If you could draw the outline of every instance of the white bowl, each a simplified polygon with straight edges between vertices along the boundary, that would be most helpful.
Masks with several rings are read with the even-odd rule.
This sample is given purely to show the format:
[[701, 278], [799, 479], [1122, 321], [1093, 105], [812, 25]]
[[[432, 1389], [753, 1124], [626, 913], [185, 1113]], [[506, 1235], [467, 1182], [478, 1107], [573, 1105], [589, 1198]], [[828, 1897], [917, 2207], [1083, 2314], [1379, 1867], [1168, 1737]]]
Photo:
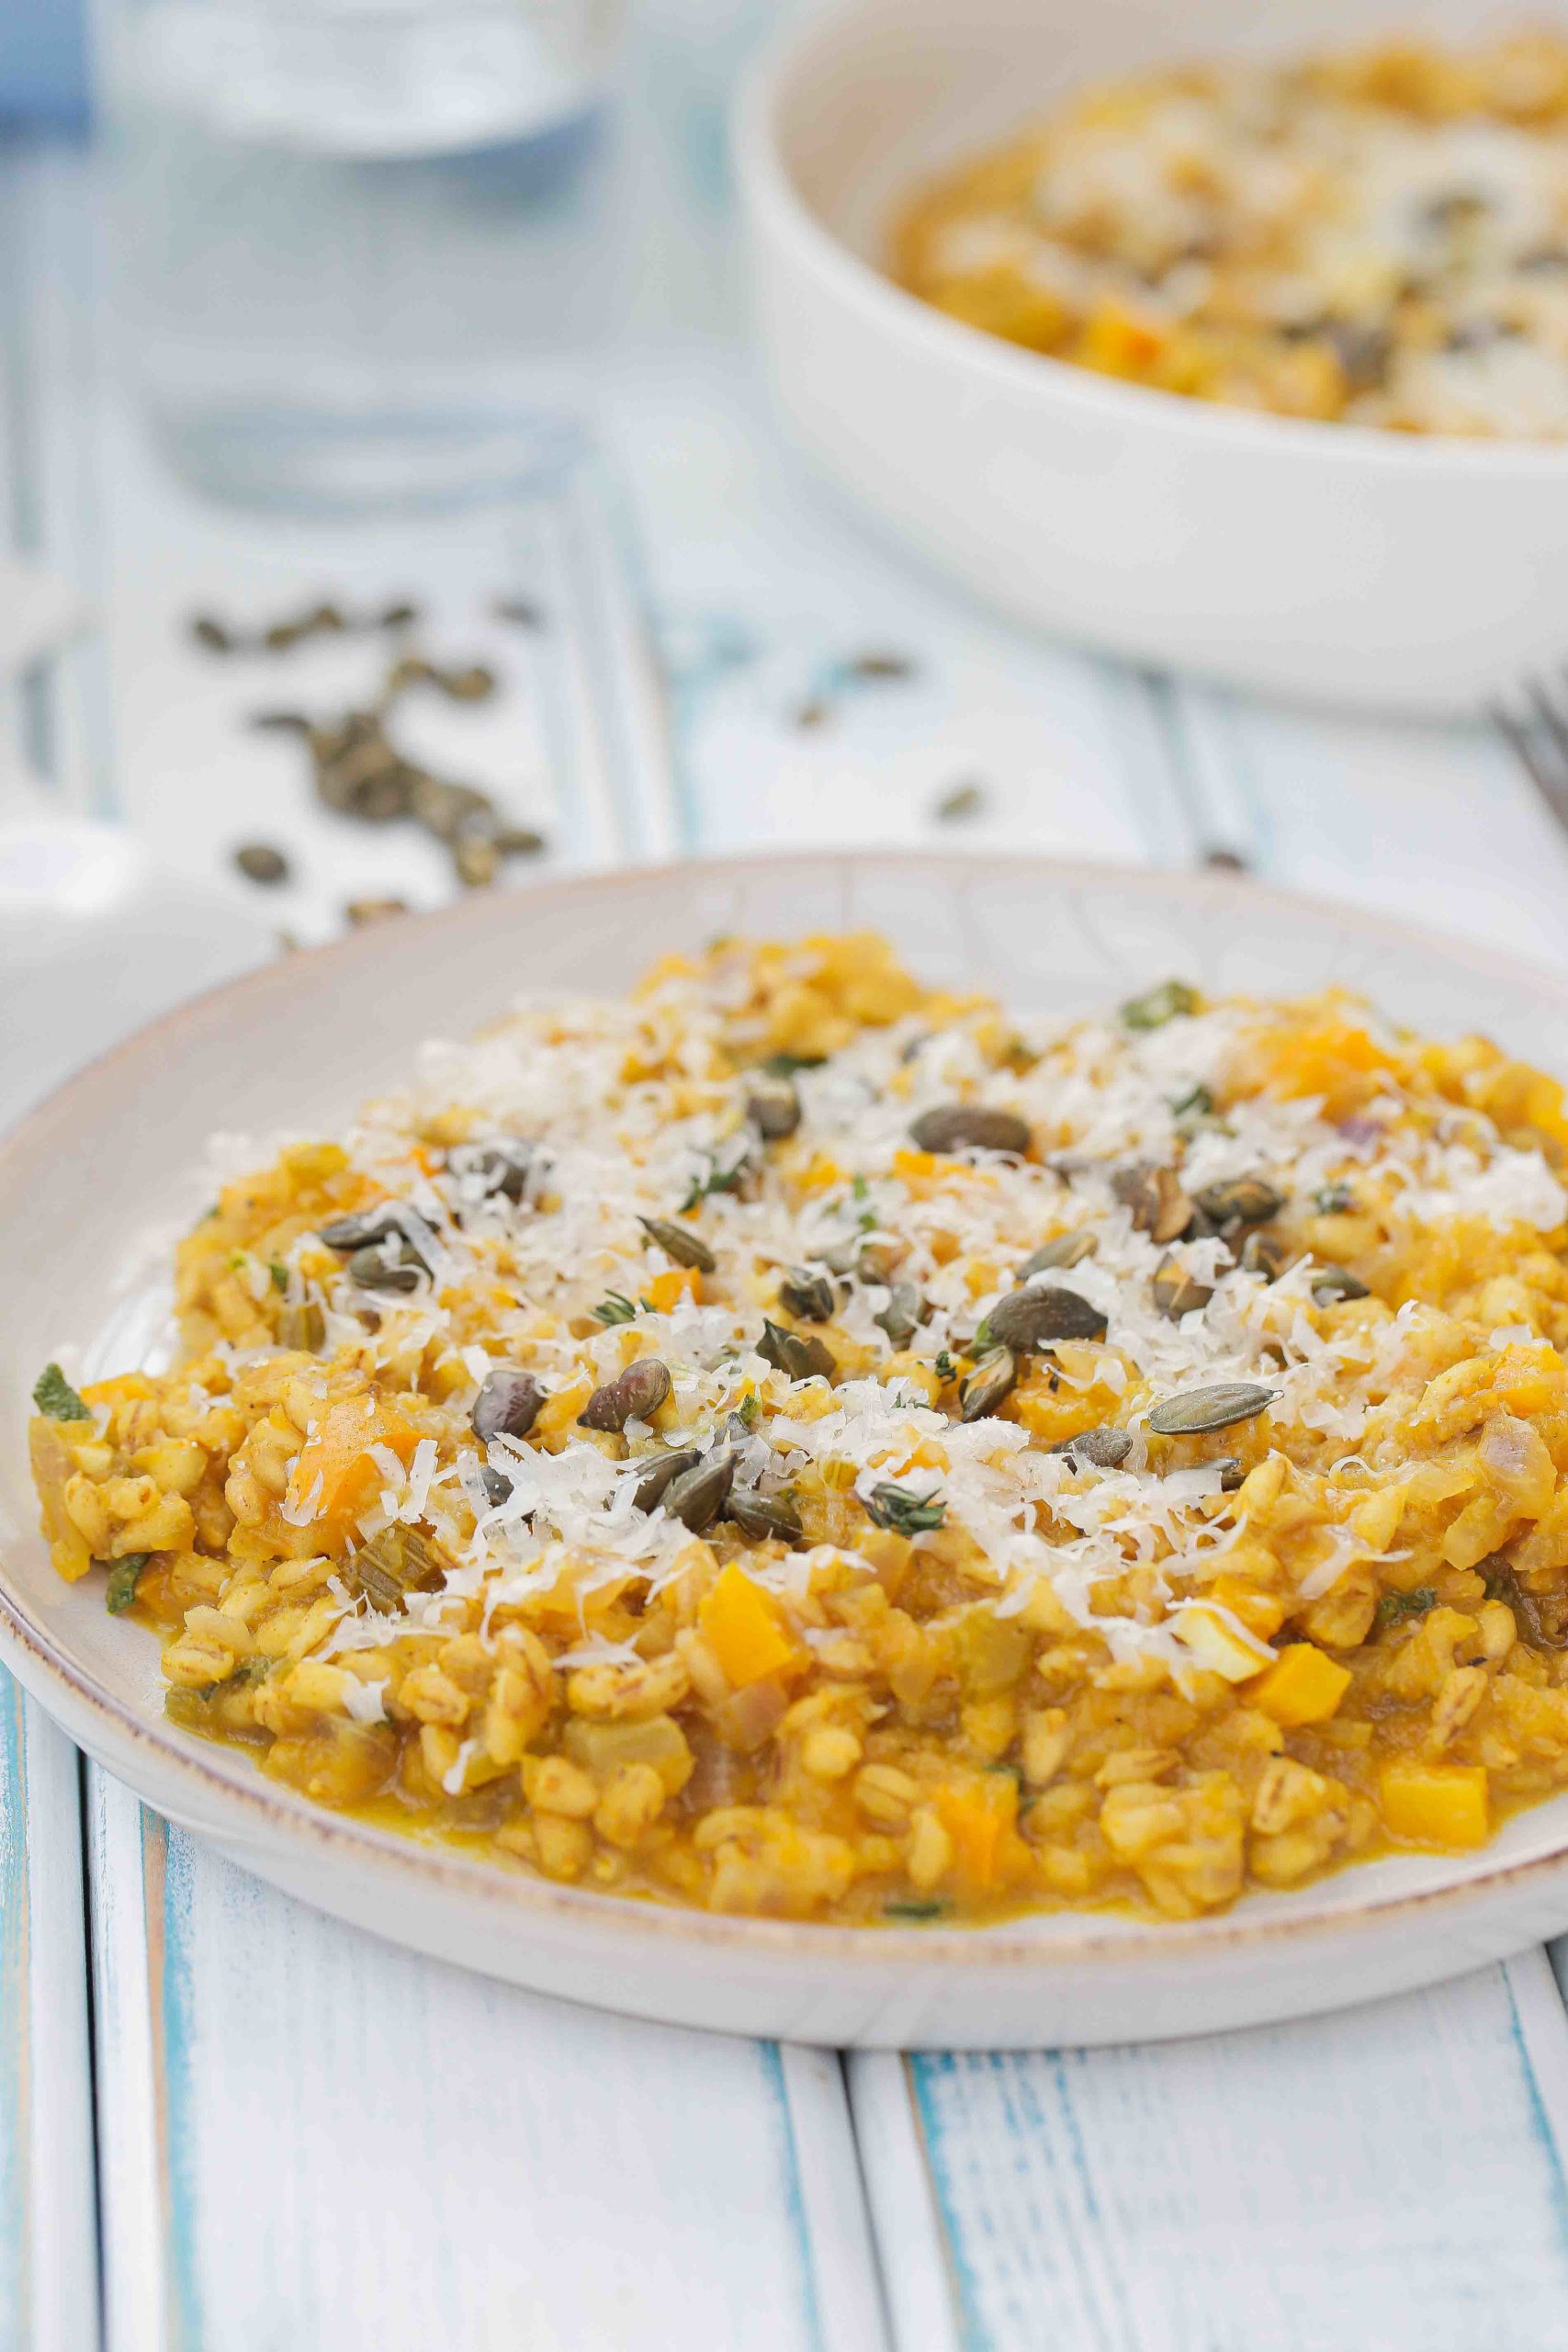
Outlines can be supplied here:
[[[784, 32], [749, 79], [738, 107], [736, 150], [761, 340], [779, 403], [803, 445], [886, 527], [1010, 615], [1145, 662], [1168, 663], [1265, 691], [1432, 713], [1470, 707], [1568, 649], [1568, 447], [1418, 437], [1235, 411], [1118, 381], [1013, 346], [949, 318], [894, 286], [878, 267], [887, 221], [904, 191], [954, 155], [982, 148], [1069, 86], [1168, 57], [1361, 41], [1380, 28], [1360, 0], [1303, 0], [1281, 13], [1246, 0], [859, 0]], [[1518, 14], [1465, 0], [1421, 0], [1388, 14], [1390, 23], [1465, 40]]]
[[0, 1148], [0, 1655], [69, 1732], [149, 1803], [284, 1889], [380, 1934], [531, 1987], [668, 2021], [843, 2044], [990, 2048], [1165, 2037], [1304, 2014], [1430, 1982], [1568, 1927], [1568, 1794], [1517, 1815], [1478, 1854], [1390, 1857], [1187, 1926], [1066, 1913], [985, 1928], [849, 1928], [706, 1915], [542, 1883], [323, 1811], [259, 1773], [248, 1756], [190, 1737], [163, 1717], [156, 1645], [142, 1628], [106, 1614], [98, 1581], [66, 1587], [49, 1565], [24, 1457], [28, 1392], [40, 1364], [70, 1341], [86, 1347], [90, 1373], [134, 1366], [167, 1311], [169, 1236], [202, 1209], [201, 1158], [209, 1133], [320, 1132], [400, 1073], [418, 1037], [467, 1032], [525, 988], [620, 989], [665, 948], [695, 946], [716, 931], [784, 933], [839, 924], [880, 926], [933, 979], [999, 989], [1022, 1007], [1079, 1012], [1176, 970], [1218, 992], [1364, 985], [1396, 1016], [1450, 1035], [1478, 1026], [1538, 1059], [1558, 1055], [1568, 1021], [1568, 982], [1479, 949], [1218, 877], [1168, 877], [1013, 857], [967, 860], [889, 854], [714, 863], [552, 884], [377, 929], [265, 968], [165, 1018], [75, 1079]]

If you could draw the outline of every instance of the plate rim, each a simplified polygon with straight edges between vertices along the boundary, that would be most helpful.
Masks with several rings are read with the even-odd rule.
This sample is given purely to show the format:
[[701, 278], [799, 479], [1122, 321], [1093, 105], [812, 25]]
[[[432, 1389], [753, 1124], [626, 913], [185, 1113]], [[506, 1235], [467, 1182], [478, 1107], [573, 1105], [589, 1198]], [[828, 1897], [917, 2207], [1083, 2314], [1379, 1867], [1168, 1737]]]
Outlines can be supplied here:
[[[1231, 1957], [1283, 1951], [1427, 1920], [1568, 1874], [1568, 1826], [1552, 1851], [1501, 1860], [1456, 1883], [1402, 1892], [1397, 1887], [1317, 1915], [1229, 1911], [1190, 1922], [1136, 1920], [1105, 1928], [1100, 1914], [1051, 1911], [974, 1926], [855, 1926], [717, 1913], [513, 1874], [452, 1850], [332, 1811], [267, 1780], [243, 1754], [195, 1737], [115, 1698], [14, 1589], [0, 1549], [0, 1657], [58, 1722], [94, 1721], [113, 1770], [129, 1772], [139, 1749], [151, 1774], [175, 1785], [143, 1800], [164, 1813], [176, 1790], [191, 1792], [184, 1816], [218, 1842], [243, 1852], [301, 1837], [322, 1860], [336, 1857], [421, 1892], [497, 1911], [515, 1932], [529, 1920], [734, 1955], [737, 1961], [783, 1957], [888, 1971], [911, 1979], [954, 1969], [1059, 1971], [1088, 1965], [1124, 1970], [1190, 1953]], [[1568, 972], [1423, 923], [1237, 876], [986, 850], [880, 850], [865, 847], [753, 852], [632, 865], [551, 877], [489, 894], [491, 905], [525, 904], [542, 895], [593, 898], [654, 882], [678, 869], [704, 878], [740, 880], [762, 868], [842, 878], [874, 860], [879, 872], [951, 881], [959, 870], [1118, 890], [1156, 902], [1192, 901], [1330, 919], [1376, 941], [1394, 940], [1492, 980], [1556, 997], [1568, 1015]], [[230, 1003], [297, 988], [302, 976], [378, 960], [416, 926], [426, 937], [473, 920], [475, 910], [463, 900], [302, 950], [201, 991], [106, 1049], [36, 1105], [0, 1141], [0, 1175], [47, 1148], [51, 1128], [90, 1101], [105, 1073], [130, 1055], [176, 1047], [181, 1033], [220, 1016]], [[1343, 1885], [1356, 1864], [1329, 1875]], [[1030, 1923], [1050, 1919], [1049, 1938]]]

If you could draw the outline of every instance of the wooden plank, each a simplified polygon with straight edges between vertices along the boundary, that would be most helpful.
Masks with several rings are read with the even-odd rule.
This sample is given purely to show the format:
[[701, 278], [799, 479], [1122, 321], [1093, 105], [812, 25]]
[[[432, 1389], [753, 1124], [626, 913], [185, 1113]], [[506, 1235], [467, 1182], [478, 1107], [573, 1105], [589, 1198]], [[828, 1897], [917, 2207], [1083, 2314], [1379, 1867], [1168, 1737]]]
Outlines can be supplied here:
[[[1544, 2086], [1520, 2014], [1537, 2009], [1543, 1987], [1528, 1962], [1520, 1975], [1495, 1967], [1407, 1999], [1301, 2024], [1163, 2046], [1006, 2055], [917, 2056], [907, 2063], [918, 2115], [899, 2160], [911, 2172], [910, 2143], [923, 2154], [950, 2274], [958, 2342], [975, 2352], [1336, 2352], [1363, 2345], [1392, 2352], [1551, 2352], [1568, 2343], [1568, 2197]], [[871, 2151], [878, 2108], [892, 2109], [897, 2059], [857, 2061], [856, 2108]], [[900, 2314], [899, 2352], [925, 2346], [919, 2311]], [[897, 2219], [883, 2263], [896, 2275], [908, 2225]], [[928, 2236], [917, 2232], [913, 2254], [931, 2267]]]
[[741, 2343], [763, 2352], [875, 2352], [882, 2337], [853, 2230], [824, 2217], [852, 2215], [857, 2188], [839, 2068], [830, 2058], [614, 2019], [529, 1996], [389, 1948], [273, 1893], [95, 1774], [94, 1876], [100, 1917], [101, 2094], [110, 2351], [253, 2352], [257, 2344], [376, 2343], [385, 2352], [615, 2345], [653, 2352]]
[[91, 2120], [92, 2079], [77, 1751], [7, 1675], [0, 1670], [0, 2343], [21, 2352], [77, 2352], [97, 2342], [96, 2229]]

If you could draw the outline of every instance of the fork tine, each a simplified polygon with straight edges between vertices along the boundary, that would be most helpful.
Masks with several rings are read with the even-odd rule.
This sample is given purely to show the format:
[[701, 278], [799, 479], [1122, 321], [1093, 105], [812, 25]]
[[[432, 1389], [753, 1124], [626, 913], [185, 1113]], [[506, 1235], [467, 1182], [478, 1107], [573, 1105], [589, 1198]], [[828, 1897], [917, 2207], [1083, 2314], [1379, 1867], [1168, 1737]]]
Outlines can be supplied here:
[[[1541, 756], [1529, 725], [1517, 719], [1500, 700], [1490, 705], [1490, 716], [1527, 775], [1557, 826], [1568, 832], [1568, 778], [1559, 778]], [[1532, 708], [1540, 714], [1551, 741], [1562, 749], [1568, 762], [1568, 729], [1559, 720], [1541, 685], [1527, 681], [1526, 693]]]

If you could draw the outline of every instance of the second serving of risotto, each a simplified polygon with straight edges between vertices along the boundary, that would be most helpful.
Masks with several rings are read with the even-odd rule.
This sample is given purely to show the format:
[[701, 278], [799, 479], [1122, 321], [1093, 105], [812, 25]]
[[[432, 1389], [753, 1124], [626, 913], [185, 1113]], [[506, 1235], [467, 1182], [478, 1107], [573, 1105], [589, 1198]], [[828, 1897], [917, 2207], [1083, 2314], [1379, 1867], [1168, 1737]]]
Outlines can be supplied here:
[[1174, 980], [1099, 1018], [1063, 1026], [920, 986], [874, 936], [716, 945], [660, 966], [630, 1001], [534, 1001], [469, 1045], [426, 1046], [401, 1091], [231, 1182], [180, 1247], [170, 1367], [84, 1383], [44, 1370], [32, 1440], [45, 1527], [58, 1570], [163, 1636], [168, 1713], [313, 1799], [562, 1882], [723, 1909], [869, 1923], [1121, 1904], [1183, 1920], [1390, 1846], [1474, 1848], [1509, 1808], [1568, 1784], [1568, 1313], [1562, 1089], [1480, 1040], [1430, 1044], [1343, 1000], [1209, 1002]]
[[1460, 51], [1411, 42], [1281, 61], [1237, 60], [1169, 67], [1079, 94], [987, 156], [944, 175], [906, 209], [894, 238], [894, 272], [910, 290], [967, 323], [1099, 372], [1225, 404], [1419, 433], [1541, 438], [1568, 435], [1568, 40], [1542, 30]]

